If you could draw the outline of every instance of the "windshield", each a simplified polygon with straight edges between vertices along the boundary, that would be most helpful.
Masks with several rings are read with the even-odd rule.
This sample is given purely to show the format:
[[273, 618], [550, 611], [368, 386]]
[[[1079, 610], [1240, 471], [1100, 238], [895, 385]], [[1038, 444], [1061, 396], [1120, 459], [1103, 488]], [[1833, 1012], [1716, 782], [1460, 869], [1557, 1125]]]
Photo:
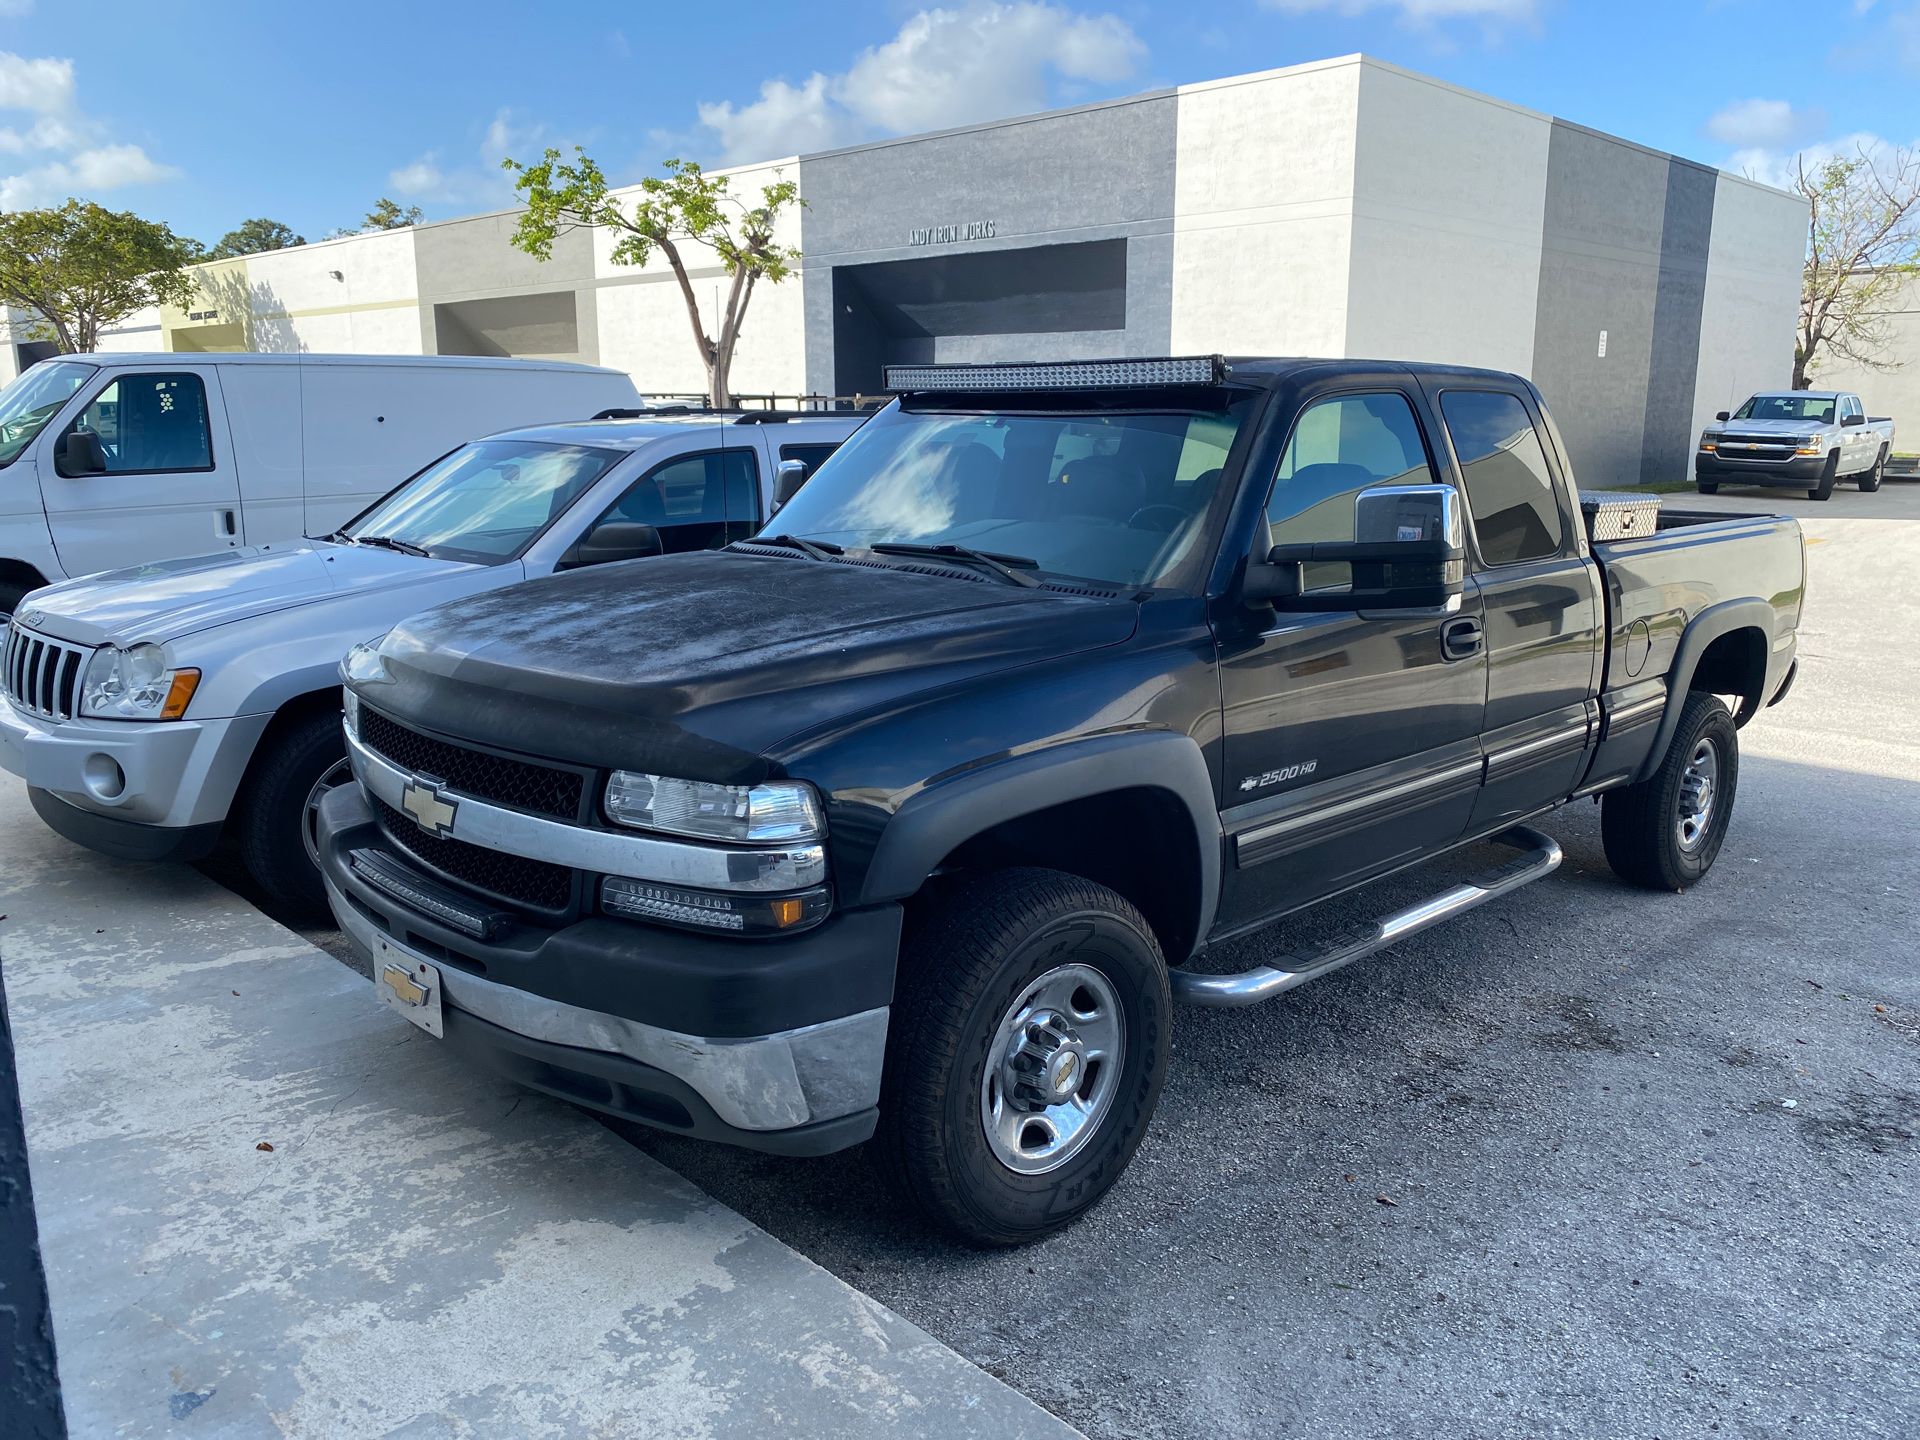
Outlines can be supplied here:
[[1835, 403], [1833, 397], [1818, 397], [1801, 394], [1754, 395], [1735, 412], [1733, 419], [1805, 421], [1827, 424], [1834, 423]]
[[443, 558], [493, 563], [513, 558], [616, 463], [625, 452], [580, 446], [494, 438], [467, 445], [447, 456], [356, 518], [339, 535], [359, 543], [383, 543]]
[[32, 367], [0, 391], [0, 468], [11, 464], [25, 451], [63, 405], [75, 394], [95, 371], [95, 366], [73, 362], [43, 362]]
[[1199, 547], [1234, 437], [1254, 406], [1252, 393], [1234, 393], [1221, 409], [978, 414], [887, 409], [866, 424], [817, 471], [768, 528], [781, 535], [854, 549], [893, 544], [961, 546], [1029, 565], [1034, 574], [1133, 587], [1168, 584]]

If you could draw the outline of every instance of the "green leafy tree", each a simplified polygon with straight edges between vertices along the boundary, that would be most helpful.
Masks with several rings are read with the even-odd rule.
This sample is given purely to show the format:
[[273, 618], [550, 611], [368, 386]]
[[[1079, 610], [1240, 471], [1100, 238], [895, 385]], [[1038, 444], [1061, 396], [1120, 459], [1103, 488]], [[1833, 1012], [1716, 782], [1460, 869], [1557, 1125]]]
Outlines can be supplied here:
[[423, 211], [417, 206], [402, 208], [396, 201], [382, 196], [365, 217], [362, 231], [381, 231], [407, 228], [420, 222], [423, 218]]
[[199, 242], [175, 234], [167, 225], [71, 198], [60, 207], [0, 213], [0, 299], [37, 317], [36, 328], [68, 354], [95, 350], [102, 330], [150, 305], [185, 304], [194, 290], [184, 267], [203, 257]]
[[[616, 264], [643, 265], [657, 251], [665, 258], [675, 278], [707, 377], [710, 402], [720, 409], [731, 404], [730, 368], [756, 283], [776, 284], [788, 277], [800, 252], [774, 240], [776, 221], [786, 207], [802, 204], [796, 183], [782, 179], [762, 188], [756, 205], [731, 194], [727, 177], [706, 175], [697, 163], [678, 159], [665, 161], [663, 174], [641, 180], [637, 195], [620, 199], [612, 195], [602, 170], [577, 146], [572, 162], [550, 147], [540, 162], [528, 165], [505, 159], [526, 208], [513, 238], [514, 246], [543, 261], [551, 257], [553, 242], [561, 234], [578, 227], [603, 228], [620, 234], [610, 254]], [[717, 325], [710, 330], [697, 302], [682, 246], [690, 243], [707, 247], [719, 258], [730, 280]]]
[[1793, 373], [1793, 388], [1808, 389], [1823, 357], [1837, 357], [1877, 372], [1895, 369], [1899, 363], [1890, 352], [1890, 300], [1906, 278], [1920, 272], [1920, 148], [1878, 153], [1859, 151], [1854, 156], [1829, 158], [1810, 167], [1803, 157], [1796, 170], [1795, 188], [1810, 204], [1809, 233]]
[[221, 237], [208, 253], [208, 259], [225, 259], [270, 252], [308, 243], [283, 222], [265, 218], [254, 218], [247, 220]]

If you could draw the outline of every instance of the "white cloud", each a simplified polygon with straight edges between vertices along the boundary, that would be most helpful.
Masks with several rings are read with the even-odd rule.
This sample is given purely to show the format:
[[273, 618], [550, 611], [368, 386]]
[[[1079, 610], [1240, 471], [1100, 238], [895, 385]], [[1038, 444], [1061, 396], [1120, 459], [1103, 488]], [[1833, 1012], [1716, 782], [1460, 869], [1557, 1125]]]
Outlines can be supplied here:
[[1432, 25], [1451, 20], [1477, 20], [1482, 22], [1531, 24], [1539, 19], [1540, 0], [1261, 0], [1266, 7], [1286, 13], [1299, 14], [1330, 10], [1346, 16], [1356, 16], [1379, 10], [1398, 10], [1401, 19], [1417, 25]]
[[[0, 50], [0, 111], [31, 116], [26, 123], [0, 124], [0, 154], [33, 158], [35, 163], [17, 173], [0, 176], [0, 210], [57, 204], [72, 196], [89, 197], [126, 186], [154, 183], [178, 177], [178, 169], [156, 161], [139, 145], [115, 141], [76, 107], [75, 65], [71, 59], [46, 57], [29, 58]], [[0, 0], [0, 16], [9, 13], [5, 7], [18, 0]]]
[[546, 143], [544, 126], [517, 124], [512, 109], [502, 107], [485, 127], [472, 164], [444, 164], [439, 150], [430, 151], [389, 173], [388, 182], [395, 194], [402, 199], [449, 205], [485, 205], [504, 206], [512, 202], [512, 180], [500, 167], [500, 161], [509, 156], [525, 160]]
[[758, 99], [747, 103], [711, 102], [698, 106], [698, 116], [727, 163], [766, 159], [882, 135], [941, 128], [1045, 109], [1052, 85], [1112, 85], [1133, 75], [1146, 50], [1128, 22], [1113, 14], [1083, 14], [1043, 0], [973, 0], [959, 9], [926, 9], [910, 17], [891, 40], [862, 52], [841, 74], [814, 73], [798, 84], [775, 78], [761, 85]]
[[1728, 103], [1709, 118], [1705, 127], [1708, 135], [1727, 144], [1744, 148], [1775, 148], [1787, 145], [1821, 128], [1824, 118], [1819, 112], [1797, 109], [1787, 101], [1755, 98]]
[[[1725, 169], [1782, 189], [1792, 189], [1801, 163], [1810, 171], [1833, 157], [1852, 157], [1863, 153], [1872, 159], [1888, 154], [1901, 147], [1872, 132], [1856, 132], [1819, 141], [1796, 150], [1755, 146], [1735, 151], [1724, 164]], [[1920, 149], [1920, 138], [1908, 143], [1908, 148]]]

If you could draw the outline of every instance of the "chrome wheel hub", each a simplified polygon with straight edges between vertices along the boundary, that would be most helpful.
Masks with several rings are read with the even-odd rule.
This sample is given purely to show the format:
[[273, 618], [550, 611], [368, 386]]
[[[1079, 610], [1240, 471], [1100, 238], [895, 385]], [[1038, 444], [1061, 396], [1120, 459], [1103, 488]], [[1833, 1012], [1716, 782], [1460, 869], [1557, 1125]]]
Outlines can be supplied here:
[[1702, 739], [1695, 748], [1682, 776], [1676, 822], [1676, 835], [1681, 849], [1689, 853], [1697, 849], [1707, 834], [1712, 818], [1716, 794], [1718, 751], [1711, 739]]
[[1030, 984], [1002, 1018], [994, 1034], [981, 1093], [981, 1122], [995, 1157], [1017, 1173], [1042, 1174], [1067, 1162], [1092, 1139], [1115, 1096], [1124, 1059], [1124, 1023], [1117, 995], [1106, 975], [1088, 965], [1070, 964], [1046, 972]]

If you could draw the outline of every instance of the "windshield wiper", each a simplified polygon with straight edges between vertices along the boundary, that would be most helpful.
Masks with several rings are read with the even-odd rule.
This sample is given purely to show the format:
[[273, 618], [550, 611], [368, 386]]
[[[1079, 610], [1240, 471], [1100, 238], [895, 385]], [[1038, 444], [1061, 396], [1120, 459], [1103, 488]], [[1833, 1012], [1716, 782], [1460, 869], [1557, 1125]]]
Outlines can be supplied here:
[[756, 536], [748, 543], [760, 545], [782, 546], [795, 549], [816, 560], [827, 560], [844, 553], [844, 548], [832, 542], [810, 541], [794, 535], [783, 533], [771, 536]]
[[1038, 588], [1042, 582], [1022, 570], [1037, 568], [1038, 561], [1029, 557], [993, 552], [982, 551], [951, 543], [928, 544], [901, 542], [878, 542], [867, 547], [873, 552], [883, 554], [916, 555], [970, 562], [997, 576], [1005, 582], [1025, 588]]
[[412, 542], [387, 536], [361, 535], [356, 538], [356, 543], [387, 548], [401, 553], [430, 558], [428, 549]]

